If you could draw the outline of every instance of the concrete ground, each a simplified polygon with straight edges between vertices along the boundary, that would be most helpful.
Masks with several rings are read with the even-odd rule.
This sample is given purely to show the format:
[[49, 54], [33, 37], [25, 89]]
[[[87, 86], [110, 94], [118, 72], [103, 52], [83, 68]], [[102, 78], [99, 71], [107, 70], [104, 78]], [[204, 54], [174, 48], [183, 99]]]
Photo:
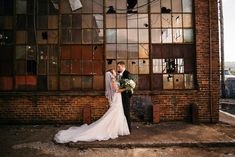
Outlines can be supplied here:
[[[200, 124], [196, 125], [182, 122], [172, 122], [156, 124], [133, 123], [132, 128], [133, 130], [131, 134], [132, 135], [120, 137], [114, 140], [89, 142], [82, 142], [63, 144], [57, 144], [53, 142], [53, 137], [59, 130], [68, 128], [72, 125], [63, 125], [59, 126], [49, 125], [1, 125], [0, 130], [0, 157], [101, 157], [158, 157], [156, 156], [166, 157], [235, 157], [235, 116], [222, 111], [220, 113], [220, 123], [214, 124]], [[235, 103], [235, 100], [222, 100], [223, 102]]]
[[57, 126], [49, 125], [2, 125], [0, 128], [0, 156], [3, 157], [81, 157], [93, 157], [98, 156], [107, 157], [114, 156], [123, 157], [162, 156], [173, 156], [177, 157], [186, 156], [217, 156], [219, 157], [224, 156], [228, 157], [235, 156], [235, 126], [223, 123], [213, 124], [200, 124], [196, 125], [180, 122], [172, 122], [168, 123], [163, 123], [151, 125], [140, 123], [134, 123], [132, 127], [133, 128], [132, 135], [120, 137], [114, 140], [90, 142], [83, 142], [64, 144], [55, 144], [53, 141], [54, 134], [58, 131], [70, 127], [70, 125]]

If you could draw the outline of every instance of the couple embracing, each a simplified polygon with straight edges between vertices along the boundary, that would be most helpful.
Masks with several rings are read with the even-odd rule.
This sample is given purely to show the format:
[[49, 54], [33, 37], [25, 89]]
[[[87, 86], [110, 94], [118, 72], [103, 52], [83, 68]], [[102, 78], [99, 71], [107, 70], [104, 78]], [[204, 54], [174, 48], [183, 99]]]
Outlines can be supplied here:
[[[132, 94], [131, 90], [132, 91], [136, 84], [132, 82], [130, 90], [130, 84], [127, 83], [129, 78], [129, 72], [125, 68], [125, 62], [118, 62], [117, 66], [119, 73], [119, 77], [116, 76], [116, 72], [114, 69], [108, 70], [105, 74], [105, 95], [109, 102], [110, 107], [107, 111], [101, 118], [94, 122], [89, 125], [85, 124], [81, 126], [77, 127], [71, 127], [66, 130], [62, 130], [57, 133], [54, 138], [55, 142], [60, 143], [74, 142], [81, 141], [93, 141], [97, 140], [99, 141], [103, 140], [114, 139], [118, 137], [118, 136], [129, 135], [131, 131], [130, 107], [130, 98]], [[121, 80], [128, 80], [126, 82]], [[115, 78], [119, 78], [118, 80]]]

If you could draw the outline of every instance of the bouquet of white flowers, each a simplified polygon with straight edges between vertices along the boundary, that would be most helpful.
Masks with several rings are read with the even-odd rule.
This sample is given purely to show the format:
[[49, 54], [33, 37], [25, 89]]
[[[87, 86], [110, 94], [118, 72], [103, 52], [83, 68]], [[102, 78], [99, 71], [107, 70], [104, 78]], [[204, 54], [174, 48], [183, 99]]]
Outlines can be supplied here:
[[125, 88], [127, 92], [128, 91], [131, 91], [132, 95], [133, 94], [135, 86], [136, 86], [136, 83], [131, 79], [121, 79], [120, 82], [120, 86], [121, 88]]

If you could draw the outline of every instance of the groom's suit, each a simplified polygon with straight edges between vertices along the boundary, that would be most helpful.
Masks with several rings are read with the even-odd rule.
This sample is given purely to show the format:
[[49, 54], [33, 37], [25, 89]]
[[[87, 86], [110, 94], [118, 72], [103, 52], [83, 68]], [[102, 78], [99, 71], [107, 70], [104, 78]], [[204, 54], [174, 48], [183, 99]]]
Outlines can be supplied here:
[[[123, 91], [122, 93], [121, 91], [122, 99], [123, 106], [125, 117], [126, 117], [129, 129], [130, 133], [131, 131], [131, 125], [130, 110], [130, 98], [132, 95], [133, 94], [129, 91]], [[129, 79], [129, 75], [130, 73], [126, 70], [125, 70], [122, 75], [121, 78], [122, 79]]]

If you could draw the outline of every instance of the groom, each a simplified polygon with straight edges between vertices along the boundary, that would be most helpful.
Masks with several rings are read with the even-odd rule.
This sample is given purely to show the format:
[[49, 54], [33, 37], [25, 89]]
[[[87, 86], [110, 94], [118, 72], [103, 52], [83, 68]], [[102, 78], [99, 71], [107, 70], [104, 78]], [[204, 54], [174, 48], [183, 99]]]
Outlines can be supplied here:
[[[130, 133], [131, 131], [131, 126], [130, 111], [130, 99], [132, 95], [133, 94], [129, 91], [124, 91], [122, 92], [121, 93], [122, 97], [122, 101], [125, 117], [126, 117], [129, 129]], [[119, 74], [122, 80], [123, 79], [129, 79], [129, 75], [130, 73], [126, 70], [125, 65], [126, 64], [122, 61], [121, 61], [117, 63], [117, 66]]]

